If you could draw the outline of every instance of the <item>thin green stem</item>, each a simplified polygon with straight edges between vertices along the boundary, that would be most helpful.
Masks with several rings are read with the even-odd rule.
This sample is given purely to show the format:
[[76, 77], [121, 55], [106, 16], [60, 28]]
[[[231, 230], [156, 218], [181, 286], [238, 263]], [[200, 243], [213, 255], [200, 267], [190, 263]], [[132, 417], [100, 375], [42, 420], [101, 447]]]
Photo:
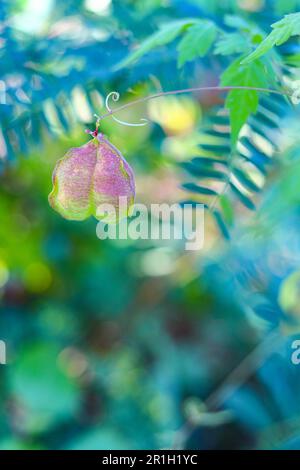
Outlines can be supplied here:
[[196, 92], [215, 91], [219, 91], [243, 90], [251, 90], [259, 92], [267, 93], [285, 96], [291, 96], [291, 91], [282, 91], [278, 90], [259, 87], [239, 86], [213, 86], [211, 87], [197, 87], [166, 91], [161, 92], [134, 100], [109, 111], [101, 116], [98, 117], [98, 122], [99, 122], [107, 117], [111, 116], [118, 112], [126, 109], [135, 105], [148, 101], [161, 97], [171, 95], [176, 95], [180, 94]]

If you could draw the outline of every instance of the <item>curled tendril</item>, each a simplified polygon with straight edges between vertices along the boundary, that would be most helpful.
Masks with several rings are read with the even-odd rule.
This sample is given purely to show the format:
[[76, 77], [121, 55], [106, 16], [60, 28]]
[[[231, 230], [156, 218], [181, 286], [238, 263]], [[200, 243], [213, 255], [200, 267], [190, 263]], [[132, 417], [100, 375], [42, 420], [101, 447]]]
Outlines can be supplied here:
[[[109, 105], [109, 102], [110, 98], [115, 102], [119, 101], [120, 95], [117, 91], [111, 91], [107, 96], [105, 101], [105, 105], [108, 112], [111, 113], [113, 112]], [[129, 123], [125, 121], [123, 121], [117, 118], [112, 114], [113, 115], [111, 115], [114, 120], [120, 124], [127, 126], [136, 127], [144, 126], [148, 124], [148, 120], [144, 118], [139, 119], [144, 122], [136, 123]], [[97, 115], [98, 119], [97, 124], [99, 123], [99, 118]]]

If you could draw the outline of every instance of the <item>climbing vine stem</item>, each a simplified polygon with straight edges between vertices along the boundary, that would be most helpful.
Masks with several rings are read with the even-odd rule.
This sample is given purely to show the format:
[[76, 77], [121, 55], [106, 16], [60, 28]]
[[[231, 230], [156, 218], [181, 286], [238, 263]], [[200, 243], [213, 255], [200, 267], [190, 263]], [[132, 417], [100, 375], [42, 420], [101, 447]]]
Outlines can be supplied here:
[[124, 125], [135, 126], [143, 126], [148, 123], [148, 119], [141, 119], [143, 122], [131, 124], [124, 121], [121, 121], [114, 116], [114, 114], [138, 104], [165, 96], [182, 94], [186, 93], [201, 92], [212, 91], [221, 92], [225, 92], [233, 90], [250, 90], [259, 92], [279, 95], [291, 97], [296, 93], [292, 90], [278, 90], [260, 87], [236, 86], [213, 86], [211, 87], [196, 87], [167, 91], [163, 91], [131, 101], [113, 109], [110, 108], [109, 102], [110, 98], [115, 102], [119, 101], [120, 96], [118, 92], [112, 91], [106, 98], [106, 105], [107, 113], [100, 116], [96, 115], [97, 119], [97, 126], [99, 126], [102, 120], [110, 116], [117, 122]]

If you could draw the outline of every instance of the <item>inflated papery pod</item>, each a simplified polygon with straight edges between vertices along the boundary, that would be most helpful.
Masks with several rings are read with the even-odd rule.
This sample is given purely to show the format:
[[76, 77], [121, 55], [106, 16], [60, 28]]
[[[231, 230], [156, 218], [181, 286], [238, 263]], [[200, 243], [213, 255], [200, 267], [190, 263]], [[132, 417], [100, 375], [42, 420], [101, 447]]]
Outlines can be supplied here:
[[94, 138], [83, 146], [70, 149], [62, 159], [58, 161], [53, 174], [53, 188], [49, 198], [50, 205], [63, 217], [67, 219], [81, 221], [93, 216], [99, 220], [114, 223], [129, 215], [134, 202], [135, 192], [135, 183], [133, 171], [117, 148], [111, 144], [107, 138], [96, 131], [92, 134]]

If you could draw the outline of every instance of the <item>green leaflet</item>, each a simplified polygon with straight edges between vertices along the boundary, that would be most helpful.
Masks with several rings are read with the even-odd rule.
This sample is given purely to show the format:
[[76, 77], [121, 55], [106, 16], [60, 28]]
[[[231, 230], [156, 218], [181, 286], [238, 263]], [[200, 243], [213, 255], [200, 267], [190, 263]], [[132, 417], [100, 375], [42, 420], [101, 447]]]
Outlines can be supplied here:
[[211, 213], [213, 216], [216, 222], [219, 229], [223, 236], [226, 240], [230, 240], [230, 234], [227, 227], [221, 214], [218, 210], [215, 209], [211, 211]]
[[250, 43], [248, 39], [238, 32], [231, 33], [223, 33], [220, 38], [216, 42], [214, 50], [214, 54], [218, 55], [230, 55], [239, 53], [240, 54], [249, 51]]
[[[219, 108], [209, 117], [207, 129], [203, 131], [203, 136], [214, 136], [214, 145], [205, 145], [205, 154], [203, 154], [203, 144], [199, 143], [199, 155], [180, 164], [193, 178], [192, 182], [182, 184], [183, 189], [189, 192], [190, 200], [205, 202], [206, 208], [213, 217], [218, 228], [225, 239], [229, 237], [229, 231], [234, 230], [236, 215], [236, 203], [240, 204], [250, 210], [255, 210], [255, 202], [263, 190], [270, 167], [274, 162], [274, 158], [280, 149], [273, 134], [279, 132], [281, 119], [288, 115], [290, 108], [283, 97], [278, 95], [269, 96], [265, 94], [261, 96], [259, 111], [247, 121], [251, 132], [246, 136], [241, 137], [239, 143], [241, 144], [234, 152], [234, 158], [227, 147], [226, 153], [224, 143], [229, 140], [229, 119], [227, 115], [219, 115]], [[265, 154], [265, 141], [272, 145], [273, 149], [270, 155]], [[264, 138], [257, 140], [257, 136], [261, 136]]]
[[180, 68], [188, 61], [193, 60], [198, 57], [204, 57], [207, 53], [215, 40], [217, 33], [217, 29], [216, 25], [212, 21], [204, 20], [190, 27], [180, 42], [178, 46], [178, 67]]
[[115, 70], [118, 70], [122, 68], [132, 64], [154, 48], [165, 45], [171, 42], [180, 34], [186, 29], [198, 22], [200, 20], [194, 19], [185, 19], [183, 20], [174, 21], [162, 26], [158, 31], [153, 34], [140, 44], [138, 48], [131, 53], [123, 60], [118, 64], [116, 65]]
[[[224, 106], [230, 110], [231, 136], [232, 144], [235, 145], [238, 139], [239, 134], [242, 127], [246, 122], [249, 116], [257, 111], [258, 103], [258, 92], [254, 90], [231, 90], [228, 94]], [[241, 64], [241, 59], [238, 59], [229, 66], [222, 75], [221, 80], [221, 86], [237, 86], [260, 87], [268, 87], [266, 68], [262, 62], [258, 60], [245, 64]]]
[[235, 215], [233, 205], [229, 198], [227, 194], [223, 194], [219, 196], [220, 210], [221, 208], [220, 213], [223, 215], [224, 221], [227, 226], [232, 226], [234, 222]]
[[294, 67], [300, 67], [300, 55], [299, 53], [297, 54], [293, 54], [284, 56], [284, 62], [288, 65]]
[[219, 194], [214, 190], [213, 189], [197, 185], [198, 184], [192, 183], [184, 183], [183, 185], [182, 183], [182, 188], [187, 191], [197, 194], [213, 196], [215, 196]]
[[273, 30], [271, 32], [259, 45], [253, 52], [242, 61], [243, 64], [247, 64], [257, 59], [269, 51], [272, 47], [281, 45], [285, 42], [292, 36], [299, 35], [300, 33], [300, 12], [291, 14], [285, 15], [283, 19], [275, 23], [271, 26]]

